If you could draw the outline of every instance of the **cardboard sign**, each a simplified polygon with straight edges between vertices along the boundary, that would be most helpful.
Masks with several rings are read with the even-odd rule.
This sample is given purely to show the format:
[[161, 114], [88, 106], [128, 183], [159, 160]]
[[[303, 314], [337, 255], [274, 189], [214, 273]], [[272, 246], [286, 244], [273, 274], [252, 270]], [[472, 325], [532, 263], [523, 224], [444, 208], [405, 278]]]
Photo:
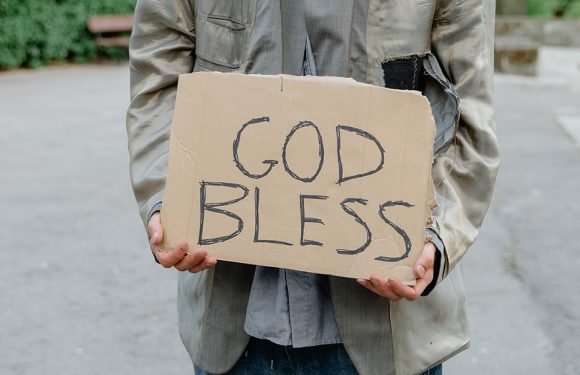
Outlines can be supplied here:
[[434, 190], [431, 176], [432, 150], [435, 128], [428, 101], [417, 92], [397, 91], [359, 83], [351, 79], [328, 77], [254, 76], [203, 72], [180, 76], [170, 144], [169, 168], [161, 218], [165, 232], [163, 248], [167, 249], [187, 239], [190, 248], [204, 248], [211, 255], [223, 260], [357, 278], [367, 278], [373, 273], [398, 277], [406, 283], [414, 283], [412, 267], [424, 244], [426, 223], [431, 219]]

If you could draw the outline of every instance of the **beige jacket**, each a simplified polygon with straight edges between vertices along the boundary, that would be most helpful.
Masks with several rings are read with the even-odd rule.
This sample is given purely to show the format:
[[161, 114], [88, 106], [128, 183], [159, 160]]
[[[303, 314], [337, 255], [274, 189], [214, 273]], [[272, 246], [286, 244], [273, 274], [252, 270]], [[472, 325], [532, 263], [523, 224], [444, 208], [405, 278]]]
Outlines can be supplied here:
[[[437, 125], [437, 133], [433, 171], [438, 203], [432, 229], [444, 243], [445, 278], [430, 295], [413, 302], [406, 301], [389, 304], [361, 288], [350, 287], [351, 280], [330, 277], [333, 304], [342, 339], [357, 369], [362, 373], [389, 373], [388, 361], [380, 356], [393, 356], [397, 375], [418, 373], [448, 358], [468, 345], [463, 288], [458, 263], [477, 236], [490, 202], [499, 160], [492, 105], [492, 57], [495, 1], [491, 0], [195, 0], [138, 0], [131, 43], [131, 102], [127, 118], [132, 183], [144, 223], [161, 206], [165, 180], [170, 128], [179, 74], [203, 70], [268, 74], [301, 74], [306, 34], [310, 37], [318, 75], [348, 76], [365, 83], [384, 85], [383, 62], [424, 56], [423, 65], [429, 77], [425, 93], [430, 99]], [[232, 326], [242, 325], [253, 269], [242, 265], [219, 265], [214, 269], [193, 275], [180, 274], [178, 306], [182, 339], [196, 364], [210, 372], [225, 372], [233, 365], [247, 342], [243, 329], [224, 329], [216, 317], [229, 320]]]

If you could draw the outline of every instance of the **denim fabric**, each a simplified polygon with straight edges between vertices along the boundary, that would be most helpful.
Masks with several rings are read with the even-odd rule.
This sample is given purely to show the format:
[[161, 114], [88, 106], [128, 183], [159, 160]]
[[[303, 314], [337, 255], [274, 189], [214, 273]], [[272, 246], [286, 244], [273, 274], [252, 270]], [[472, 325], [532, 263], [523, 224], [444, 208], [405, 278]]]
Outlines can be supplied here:
[[421, 375], [442, 375], [442, 364], [440, 364], [420, 374]]
[[[233, 375], [272, 375], [276, 374], [311, 375], [340, 374], [353, 375], [357, 373], [342, 344], [335, 344], [304, 348], [293, 348], [289, 346], [282, 346], [274, 344], [266, 340], [252, 338], [245, 352], [233, 368], [226, 374]], [[208, 373], [195, 367], [195, 375], [211, 375]]]
[[[252, 338], [245, 351], [232, 370], [225, 374], [232, 375], [278, 375], [282, 374], [303, 375], [325, 375], [330, 374], [339, 375], [354, 375], [358, 374], [342, 344], [325, 345], [298, 349], [287, 346], [276, 345], [266, 340]], [[442, 375], [442, 366], [438, 365], [420, 375]], [[213, 375], [198, 368], [194, 365], [194, 375]]]

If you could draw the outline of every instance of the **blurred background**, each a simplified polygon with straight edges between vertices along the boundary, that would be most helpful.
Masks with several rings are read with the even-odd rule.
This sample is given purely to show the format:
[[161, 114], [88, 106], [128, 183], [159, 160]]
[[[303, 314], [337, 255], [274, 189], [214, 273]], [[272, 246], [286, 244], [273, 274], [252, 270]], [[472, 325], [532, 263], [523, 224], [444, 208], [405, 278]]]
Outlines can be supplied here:
[[[176, 324], [176, 272], [163, 269], [152, 261], [130, 186], [124, 117], [128, 102], [127, 36], [130, 32], [134, 0], [0, 0], [0, 247], [0, 375], [63, 374], [192, 374], [192, 365], [179, 340]], [[472, 333], [472, 348], [445, 363], [445, 374], [580, 374], [580, 291], [577, 285], [580, 263], [580, 0], [497, 0], [495, 64], [495, 107], [502, 162], [494, 200], [479, 239], [463, 261]]]

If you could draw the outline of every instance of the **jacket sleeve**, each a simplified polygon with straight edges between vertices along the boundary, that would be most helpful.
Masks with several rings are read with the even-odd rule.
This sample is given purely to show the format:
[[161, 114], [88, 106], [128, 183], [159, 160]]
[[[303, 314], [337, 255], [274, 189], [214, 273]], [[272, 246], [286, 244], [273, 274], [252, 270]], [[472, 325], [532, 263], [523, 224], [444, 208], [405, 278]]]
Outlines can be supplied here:
[[175, 100], [178, 76], [192, 71], [195, 57], [194, 44], [194, 13], [188, 1], [138, 0], [135, 12], [134, 23], [130, 44], [130, 75], [131, 99], [126, 121], [130, 159], [131, 182], [143, 221], [146, 225], [151, 215], [160, 208], [166, 179], [168, 159], [170, 130]]
[[491, 200], [499, 162], [499, 157], [492, 103], [493, 77], [493, 59], [494, 9], [496, 3], [492, 0], [438, 0], [432, 33], [432, 50], [460, 97], [460, 115], [455, 136], [451, 143], [436, 155], [433, 170], [433, 177], [437, 193], [438, 208], [434, 212], [433, 229], [445, 245], [444, 276], [456, 266], [477, 236]]

